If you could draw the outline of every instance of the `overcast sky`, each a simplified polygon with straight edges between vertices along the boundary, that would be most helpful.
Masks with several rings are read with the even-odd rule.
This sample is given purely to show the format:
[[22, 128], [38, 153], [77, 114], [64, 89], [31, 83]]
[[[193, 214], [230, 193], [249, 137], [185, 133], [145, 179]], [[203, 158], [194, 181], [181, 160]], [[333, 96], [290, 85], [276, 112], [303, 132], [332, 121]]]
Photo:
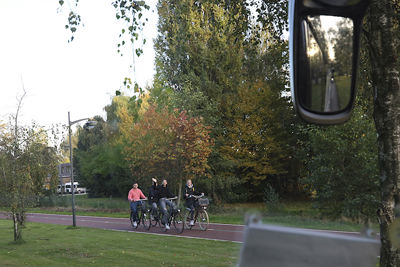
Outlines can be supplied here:
[[[105, 116], [103, 108], [110, 103], [112, 97], [122, 84], [124, 76], [134, 77], [129, 67], [133, 61], [131, 49], [128, 45], [123, 58], [117, 52], [118, 36], [121, 30], [121, 22], [116, 20], [115, 11], [111, 4], [112, 0], [80, 0], [77, 11], [81, 14], [84, 26], [79, 28], [74, 41], [68, 44], [70, 33], [64, 27], [69, 9], [67, 0], [62, 12], [58, 12], [58, 0], [0, 0], [0, 93], [0, 120], [7, 121], [10, 114], [15, 113], [17, 105], [16, 97], [22, 95], [22, 78], [27, 94], [23, 103], [20, 120], [25, 124], [35, 121], [42, 125], [47, 125], [67, 122], [67, 112], [70, 111], [72, 120], [99, 115]], [[151, 84], [154, 73], [154, 55], [152, 39], [156, 36], [157, 15], [155, 11], [148, 16], [150, 20], [144, 32], [147, 42], [144, 53], [139, 59], [135, 58], [136, 74], [139, 84], [143, 87], [147, 84]], [[156, 0], [145, 1], [155, 9]]]

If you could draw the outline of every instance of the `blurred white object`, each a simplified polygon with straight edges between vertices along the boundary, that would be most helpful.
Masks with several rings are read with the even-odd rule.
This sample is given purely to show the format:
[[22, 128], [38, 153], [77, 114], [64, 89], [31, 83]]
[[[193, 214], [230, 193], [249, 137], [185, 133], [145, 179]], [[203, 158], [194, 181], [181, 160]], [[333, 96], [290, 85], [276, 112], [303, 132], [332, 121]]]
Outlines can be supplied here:
[[244, 242], [241, 249], [238, 266], [241, 267], [249, 266], [254, 267], [260, 266], [299, 267], [334, 267], [338, 266], [343, 267], [375, 267], [378, 260], [380, 245], [380, 241], [376, 239], [368, 238], [351, 234], [340, 234], [323, 232], [319, 231], [269, 225], [260, 223], [252, 223], [251, 220], [245, 229]]

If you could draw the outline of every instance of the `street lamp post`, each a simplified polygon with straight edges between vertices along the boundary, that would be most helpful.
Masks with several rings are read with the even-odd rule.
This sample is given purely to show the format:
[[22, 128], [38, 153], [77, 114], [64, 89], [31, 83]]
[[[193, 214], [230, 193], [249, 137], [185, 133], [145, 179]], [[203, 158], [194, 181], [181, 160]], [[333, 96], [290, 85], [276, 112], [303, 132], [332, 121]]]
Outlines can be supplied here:
[[71, 178], [71, 182], [72, 202], [72, 207], [73, 223], [73, 227], [76, 227], [76, 223], [75, 206], [75, 193], [73, 169], [73, 160], [72, 149], [71, 134], [72, 134], [71, 130], [71, 126], [76, 123], [87, 120], [91, 119], [90, 118], [86, 118], [77, 120], [71, 122], [70, 117], [70, 112], [68, 112], [68, 117], [69, 137], [69, 144], [70, 158]]

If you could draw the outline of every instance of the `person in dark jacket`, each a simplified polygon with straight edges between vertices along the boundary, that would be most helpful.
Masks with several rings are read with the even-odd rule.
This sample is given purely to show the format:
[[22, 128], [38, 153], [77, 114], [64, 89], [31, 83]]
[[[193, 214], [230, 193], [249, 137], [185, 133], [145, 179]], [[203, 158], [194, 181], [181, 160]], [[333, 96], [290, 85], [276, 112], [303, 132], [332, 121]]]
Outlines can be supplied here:
[[171, 209], [176, 210], [176, 206], [175, 203], [168, 199], [166, 198], [171, 198], [175, 197], [169, 190], [167, 186], [167, 181], [168, 180], [164, 179], [161, 185], [157, 187], [157, 194], [159, 201], [159, 206], [163, 214], [162, 223], [165, 225], [166, 229], [170, 229], [170, 226], [168, 225], [169, 215], [167, 209], [168, 205]]
[[184, 190], [184, 197], [186, 201], [186, 205], [190, 210], [190, 225], [194, 225], [194, 221], [193, 219], [195, 207], [196, 209], [199, 205], [198, 201], [192, 196], [198, 196], [203, 194], [195, 190], [195, 188], [191, 180], [192, 179], [188, 179]]
[[149, 189], [149, 193], [148, 196], [149, 202], [152, 207], [152, 209], [156, 211], [157, 209], [157, 204], [159, 200], [158, 197], [157, 185], [158, 186], [156, 178], [152, 178], [152, 185]]

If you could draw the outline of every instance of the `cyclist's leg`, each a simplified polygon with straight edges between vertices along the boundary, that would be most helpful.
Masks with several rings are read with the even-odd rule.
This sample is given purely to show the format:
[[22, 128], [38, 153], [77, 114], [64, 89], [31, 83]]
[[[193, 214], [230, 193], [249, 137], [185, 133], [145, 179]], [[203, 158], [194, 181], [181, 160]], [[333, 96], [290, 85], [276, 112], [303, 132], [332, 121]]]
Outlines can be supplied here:
[[176, 205], [173, 201], [169, 200], [166, 200], [166, 204], [174, 211], [178, 210], [177, 209], [177, 206]]
[[156, 225], [159, 221], [158, 211], [157, 207], [157, 203], [156, 202], [152, 202], [151, 205], [149, 212], [149, 220], [151, 224], [151, 226], [156, 226]]
[[162, 222], [164, 225], [167, 224], [168, 220], [166, 202], [166, 199], [165, 198], [161, 198], [159, 201], [159, 205], [163, 215], [162, 220]]
[[[195, 210], [199, 210], [200, 207], [198, 199], [197, 201], [196, 199], [193, 203], [194, 208], [194, 212]], [[192, 213], [194, 214], [195, 212]]]
[[130, 211], [131, 209], [130, 216], [131, 222], [133, 222], [133, 218], [134, 212], [133, 203], [135, 202], [131, 202], [129, 203], [130, 205]]
[[151, 204], [150, 211], [151, 220], [154, 221], [155, 221], [158, 213], [157, 207], [157, 203], [156, 202], [152, 202]]
[[189, 199], [187, 202], [188, 209], [189, 207], [190, 209], [190, 220], [193, 220], [195, 208], [193, 199]]
[[156, 214], [157, 212], [158, 207], [156, 202], [153, 202], [151, 205], [151, 209], [152, 213], [151, 211], [152, 214]]
[[133, 221], [136, 222], [137, 222], [137, 208], [138, 202], [131, 202], [131, 210], [133, 214]]
[[166, 200], [166, 204], [169, 208], [170, 209], [169, 213], [167, 210], [167, 217], [166, 222], [168, 222], [169, 223], [171, 219], [171, 214], [172, 214], [177, 210], [176, 206], [174, 202], [170, 200]]

